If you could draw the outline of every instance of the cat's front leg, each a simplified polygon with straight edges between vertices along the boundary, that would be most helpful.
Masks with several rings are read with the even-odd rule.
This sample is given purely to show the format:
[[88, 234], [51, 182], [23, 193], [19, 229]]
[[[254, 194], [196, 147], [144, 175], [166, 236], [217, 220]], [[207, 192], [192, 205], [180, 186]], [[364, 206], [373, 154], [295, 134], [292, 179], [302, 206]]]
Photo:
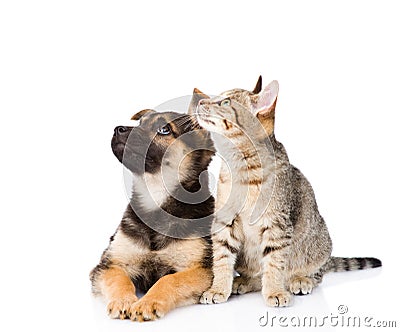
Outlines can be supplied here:
[[262, 294], [267, 305], [274, 307], [284, 307], [289, 305], [293, 296], [286, 288], [288, 275], [287, 266], [288, 246], [281, 247], [279, 246], [276, 247], [267, 245], [263, 251], [264, 256], [262, 260], [263, 271], [262, 282]]
[[[214, 279], [211, 288], [202, 294], [200, 301], [201, 303], [206, 304], [219, 303], [226, 302], [231, 293], [233, 280], [234, 267], [236, 259], [240, 246], [240, 242], [235, 235], [235, 231], [233, 225], [228, 225], [213, 235], [212, 239], [213, 243], [213, 271]], [[223, 224], [216, 221], [213, 222], [217, 224]]]

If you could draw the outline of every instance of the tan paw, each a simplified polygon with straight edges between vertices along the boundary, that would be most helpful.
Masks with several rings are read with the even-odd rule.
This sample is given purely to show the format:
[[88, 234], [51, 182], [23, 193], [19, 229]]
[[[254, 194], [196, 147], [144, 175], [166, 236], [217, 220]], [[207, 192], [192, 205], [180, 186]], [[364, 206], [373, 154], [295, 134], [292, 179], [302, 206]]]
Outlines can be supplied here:
[[162, 317], [169, 311], [168, 307], [166, 303], [153, 298], [144, 296], [129, 309], [128, 315], [131, 320], [141, 322], [146, 321], [150, 321], [155, 320]]
[[132, 297], [110, 301], [107, 306], [107, 310], [108, 314], [111, 318], [118, 319], [123, 319], [128, 318], [128, 312], [130, 308], [138, 299], [136, 296]]
[[269, 294], [265, 296], [264, 297], [265, 300], [267, 305], [273, 307], [285, 307], [289, 305], [291, 301], [291, 297], [292, 297], [290, 293], [286, 291], [280, 291], [282, 292], [277, 292]]
[[310, 294], [313, 288], [313, 283], [311, 279], [312, 278], [304, 277], [295, 277], [290, 281], [289, 286], [290, 292], [296, 295], [303, 295]]
[[209, 289], [209, 290], [203, 293], [200, 299], [200, 303], [205, 304], [214, 304], [226, 302], [230, 294], [230, 290], [228, 291], [220, 291], [212, 289]]
[[258, 291], [261, 289], [261, 281], [259, 280], [247, 278], [240, 276], [238, 276], [234, 278], [232, 289], [232, 294], [237, 294], [239, 295], [244, 294], [249, 292]]

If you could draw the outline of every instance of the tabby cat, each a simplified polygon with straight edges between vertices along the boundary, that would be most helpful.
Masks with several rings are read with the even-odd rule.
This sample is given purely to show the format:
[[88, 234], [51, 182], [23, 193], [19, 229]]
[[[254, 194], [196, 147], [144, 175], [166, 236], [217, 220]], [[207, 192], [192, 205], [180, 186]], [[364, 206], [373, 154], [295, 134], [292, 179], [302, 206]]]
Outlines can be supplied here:
[[[268, 306], [287, 306], [291, 302], [292, 294], [309, 294], [321, 280], [324, 273], [331, 271], [344, 271], [380, 267], [382, 262], [375, 258], [347, 258], [331, 257], [332, 244], [325, 222], [319, 213], [313, 190], [310, 184], [301, 172], [290, 163], [284, 146], [275, 139], [274, 132], [275, 108], [278, 94], [278, 82], [274, 81], [261, 90], [261, 76], [253, 92], [240, 89], [229, 90], [211, 99], [204, 99], [199, 102], [196, 114], [200, 125], [210, 131], [217, 151], [225, 161], [221, 168], [218, 186], [215, 215], [213, 223], [213, 267], [214, 279], [211, 288], [202, 294], [201, 303], [218, 303], [226, 301], [231, 293], [238, 294], [262, 290], [262, 294]], [[241, 275], [234, 278], [234, 269]]]

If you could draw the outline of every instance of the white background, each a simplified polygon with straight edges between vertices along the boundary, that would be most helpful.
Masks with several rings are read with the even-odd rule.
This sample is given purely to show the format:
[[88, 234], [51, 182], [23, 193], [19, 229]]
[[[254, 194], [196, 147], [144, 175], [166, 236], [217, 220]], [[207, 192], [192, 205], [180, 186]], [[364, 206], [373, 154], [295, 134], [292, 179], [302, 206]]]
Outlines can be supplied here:
[[0, 140], [2, 156], [0, 178], [1, 201], [0, 330], [5, 331], [120, 331], [215, 330], [250, 331], [268, 329], [259, 327], [259, 318], [267, 311], [260, 294], [249, 294], [220, 305], [208, 306], [197, 305], [176, 310], [158, 322], [141, 324], [107, 319], [103, 302], [91, 298], [88, 273], [97, 262], [119, 222], [127, 202], [122, 180], [122, 167], [111, 152], [110, 141], [114, 126], [129, 123], [130, 116], [141, 109], [153, 107], [173, 98], [190, 94], [195, 86], [211, 95], [235, 87], [252, 89], [259, 74], [263, 74], [265, 83], [276, 78], [281, 86], [277, 110], [276, 137], [285, 144], [293, 164], [300, 168], [313, 185], [321, 212], [327, 222], [334, 244], [334, 254], [342, 256], [376, 256], [383, 260], [383, 269], [329, 275], [311, 297], [296, 297], [292, 308], [268, 310], [271, 315], [327, 315], [337, 312], [338, 305], [347, 305], [350, 314], [398, 321], [398, 279], [399, 167], [400, 53], [399, 46], [400, 19], [396, 1], [159, 1], [15, 1], [0, 1]]

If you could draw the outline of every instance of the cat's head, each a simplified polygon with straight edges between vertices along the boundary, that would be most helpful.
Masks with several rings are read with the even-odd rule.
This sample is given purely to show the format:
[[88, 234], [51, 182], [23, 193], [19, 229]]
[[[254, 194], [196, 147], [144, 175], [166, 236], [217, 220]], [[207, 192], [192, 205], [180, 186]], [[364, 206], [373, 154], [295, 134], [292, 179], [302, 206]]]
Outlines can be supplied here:
[[273, 81], [261, 90], [261, 75], [253, 91], [249, 91], [242, 89], [234, 89], [226, 91], [219, 95], [213, 98], [203, 99], [199, 101], [197, 109], [197, 116], [199, 124], [204, 128], [213, 132], [229, 136], [233, 136], [239, 132], [244, 130], [255, 129], [261, 125], [266, 135], [270, 137], [274, 132], [275, 108], [278, 94], [279, 86], [277, 81]]

